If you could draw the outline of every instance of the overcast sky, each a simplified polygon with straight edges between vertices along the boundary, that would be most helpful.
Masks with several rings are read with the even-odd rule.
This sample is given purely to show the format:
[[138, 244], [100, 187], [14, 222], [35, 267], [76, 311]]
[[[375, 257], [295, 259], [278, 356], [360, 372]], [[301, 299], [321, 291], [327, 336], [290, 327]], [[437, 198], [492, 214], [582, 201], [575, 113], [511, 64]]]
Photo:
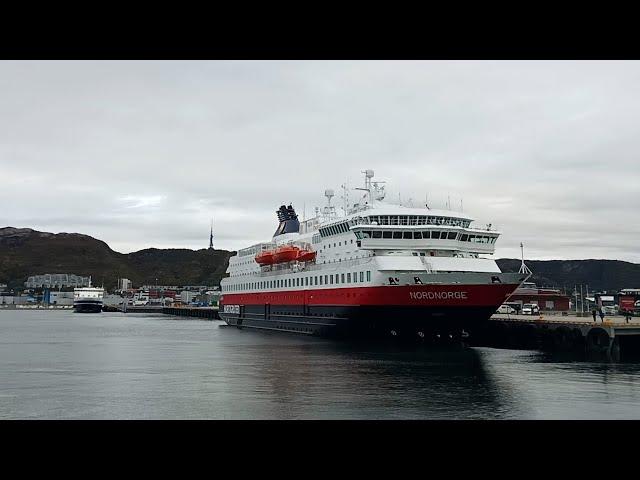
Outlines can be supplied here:
[[520, 257], [519, 242], [524, 242], [527, 259], [609, 258], [640, 262], [640, 62], [634, 61], [412, 61], [153, 61], [31, 61], [25, 62], [1, 61], [0, 66], [0, 226], [27, 227], [50, 232], [80, 232], [106, 241], [113, 249], [124, 253], [146, 248], [207, 248], [211, 216], [214, 220], [215, 247], [233, 250], [270, 239], [277, 225], [275, 211], [280, 204], [292, 202], [302, 218], [303, 205], [309, 218], [314, 206], [322, 206], [325, 188], [360, 187], [363, 169], [375, 169], [376, 179], [387, 181], [388, 199], [421, 206], [427, 194], [430, 206], [461, 208], [481, 225], [491, 222], [503, 232], [497, 243], [496, 258]]

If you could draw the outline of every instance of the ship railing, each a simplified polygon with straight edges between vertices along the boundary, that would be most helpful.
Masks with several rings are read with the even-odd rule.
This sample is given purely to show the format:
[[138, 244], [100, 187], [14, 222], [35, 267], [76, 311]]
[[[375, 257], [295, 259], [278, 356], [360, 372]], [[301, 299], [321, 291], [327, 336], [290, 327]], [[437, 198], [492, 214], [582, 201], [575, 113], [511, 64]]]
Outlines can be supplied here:
[[273, 276], [285, 273], [314, 272], [324, 270], [332, 266], [339, 267], [349, 267], [363, 265], [367, 264], [373, 261], [373, 257], [362, 258], [322, 264], [318, 264], [310, 262], [306, 262], [302, 263], [298, 262], [291, 262], [288, 264], [281, 264], [286, 266], [281, 268], [273, 269], [267, 266], [262, 267], [262, 276]]

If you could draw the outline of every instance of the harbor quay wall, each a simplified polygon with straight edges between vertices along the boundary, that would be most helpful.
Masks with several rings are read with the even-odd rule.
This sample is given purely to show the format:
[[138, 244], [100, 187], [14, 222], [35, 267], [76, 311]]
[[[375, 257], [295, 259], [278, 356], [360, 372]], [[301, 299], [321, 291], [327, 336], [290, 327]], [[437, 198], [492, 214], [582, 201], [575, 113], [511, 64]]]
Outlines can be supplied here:
[[606, 316], [602, 321], [598, 316], [595, 322], [590, 318], [560, 315], [505, 315], [495, 314], [484, 328], [476, 332], [471, 342], [472, 346], [481, 346], [499, 348], [543, 350], [548, 352], [578, 354], [590, 358], [603, 357], [615, 360], [635, 359], [640, 358], [640, 320], [619, 315]]
[[166, 315], [201, 318], [215, 320], [220, 320], [217, 307], [162, 307], [162, 313]]

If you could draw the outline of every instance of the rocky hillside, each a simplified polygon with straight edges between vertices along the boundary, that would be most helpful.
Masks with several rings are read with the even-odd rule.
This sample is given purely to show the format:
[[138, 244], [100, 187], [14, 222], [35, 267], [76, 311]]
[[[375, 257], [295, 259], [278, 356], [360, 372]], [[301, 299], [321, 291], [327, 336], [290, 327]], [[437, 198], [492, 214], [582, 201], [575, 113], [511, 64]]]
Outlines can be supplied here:
[[70, 273], [86, 276], [91, 275], [96, 284], [103, 284], [108, 288], [115, 288], [118, 278], [123, 277], [131, 279], [135, 285], [158, 283], [176, 285], [217, 285], [223, 277], [232, 253], [224, 250], [148, 249], [128, 254], [122, 254], [114, 251], [104, 242], [89, 236], [75, 233], [62, 233], [56, 234], [35, 231], [30, 228], [0, 228], [0, 283], [7, 283], [14, 288], [21, 288], [29, 275], [49, 273]]

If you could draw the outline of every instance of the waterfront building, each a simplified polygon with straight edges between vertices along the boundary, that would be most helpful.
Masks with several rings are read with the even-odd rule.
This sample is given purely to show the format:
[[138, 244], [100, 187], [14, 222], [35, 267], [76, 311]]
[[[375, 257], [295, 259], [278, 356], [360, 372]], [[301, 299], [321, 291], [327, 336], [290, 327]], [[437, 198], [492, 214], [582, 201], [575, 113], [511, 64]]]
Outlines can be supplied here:
[[90, 282], [90, 277], [85, 277], [72, 274], [45, 274], [39, 275], [29, 276], [27, 281], [24, 283], [26, 288], [62, 288], [69, 287], [73, 288], [89, 286]]
[[555, 288], [539, 287], [534, 283], [530, 282], [524, 282], [520, 287], [515, 290], [506, 303], [513, 306], [518, 309], [524, 304], [535, 304], [542, 310], [566, 311], [570, 310], [570, 297], [559, 290]]
[[197, 295], [194, 291], [184, 290], [180, 293], [180, 301], [184, 304], [189, 304], [195, 299]]

